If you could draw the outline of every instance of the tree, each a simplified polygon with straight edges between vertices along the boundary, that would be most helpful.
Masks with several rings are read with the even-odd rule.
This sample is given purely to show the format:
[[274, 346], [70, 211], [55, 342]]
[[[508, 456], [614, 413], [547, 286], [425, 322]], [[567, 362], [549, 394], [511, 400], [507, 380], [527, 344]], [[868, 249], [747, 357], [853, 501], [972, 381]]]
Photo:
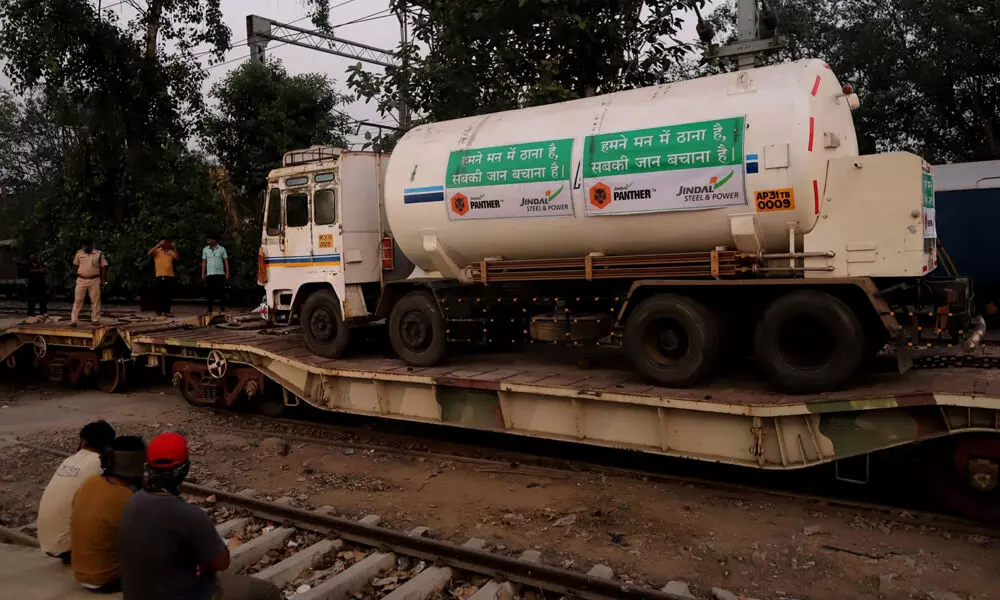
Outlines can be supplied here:
[[32, 212], [40, 192], [45, 190], [51, 174], [62, 168], [64, 149], [77, 142], [75, 132], [71, 129], [57, 126], [54, 119], [53, 107], [41, 96], [30, 94], [18, 99], [8, 90], [0, 90], [0, 146], [7, 150], [0, 165], [0, 237], [5, 239], [15, 235], [19, 226]]
[[[854, 84], [862, 98], [862, 107], [854, 115], [862, 152], [910, 150], [933, 162], [985, 160], [1000, 158], [1000, 48], [1000, 3], [990, 0], [952, 0], [948, 2], [921, 0], [773, 0], [780, 19], [779, 29], [789, 42], [786, 48], [767, 57], [765, 63], [814, 57], [826, 60], [842, 82]], [[732, 4], [718, 8], [712, 18], [723, 30], [723, 38], [731, 34], [736, 20]]]
[[[193, 245], [209, 226], [205, 218], [223, 221], [206, 161], [187, 150], [188, 131], [196, 113], [191, 111], [202, 102], [199, 89], [205, 72], [191, 66], [189, 50], [162, 51], [151, 61], [145, 51], [143, 32], [134, 24], [121, 24], [108, 13], [100, 14], [87, 0], [52, 0], [42, 3], [25, 0], [10, 0], [0, 6], [0, 57], [16, 91], [26, 97], [20, 115], [19, 130], [39, 133], [23, 136], [17, 146], [27, 164], [44, 165], [47, 145], [37, 143], [46, 133], [59, 142], [49, 169], [34, 180], [23, 179], [31, 200], [31, 213], [21, 224], [22, 247], [27, 251], [41, 250], [56, 274], [70, 281], [68, 260], [83, 236], [96, 238], [112, 259], [111, 276], [115, 292], [134, 296], [149, 278], [143, 276], [142, 250], [174, 227], [187, 232], [184, 239]], [[173, 11], [191, 9], [192, 1], [164, 4], [164, 31], [176, 33]], [[190, 14], [175, 22], [189, 22]]]
[[[111, 11], [99, 12], [89, 0], [7, 0], [0, 4], [0, 63], [21, 100], [0, 96], [0, 142], [11, 155], [0, 170], [0, 216], [16, 224], [24, 252], [40, 251], [59, 279], [71, 284], [69, 260], [83, 237], [93, 237], [110, 256], [112, 292], [134, 297], [150, 280], [151, 267], [144, 251], [163, 236], [175, 238], [183, 259], [176, 267], [182, 284], [198, 280], [198, 254], [207, 233], [238, 238], [242, 231], [228, 178], [206, 157], [191, 150], [192, 135], [205, 113], [202, 86], [206, 73], [200, 59], [220, 60], [232, 37], [220, 18], [220, 0], [136, 0], [139, 15], [124, 23]], [[249, 252], [232, 257], [237, 276], [248, 289], [254, 289], [255, 257]], [[320, 24], [328, 20], [328, 0], [308, 0]], [[298, 119], [314, 118], [294, 106], [301, 99], [292, 94], [280, 110], [292, 108]]]
[[413, 42], [398, 48], [402, 66], [387, 68], [382, 75], [363, 71], [359, 65], [351, 68], [348, 85], [363, 98], [376, 101], [382, 115], [394, 111], [402, 94], [411, 108], [428, 120], [441, 120], [588, 96], [659, 82], [673, 61], [679, 60], [690, 47], [677, 39], [681, 11], [705, 4], [702, 0], [673, 0], [666, 2], [626, 0], [589, 1], [501, 0], [490, 2], [471, 0], [391, 0], [393, 10], [413, 10], [412, 22]]
[[[262, 224], [262, 199], [267, 183], [268, 172], [280, 166], [284, 152], [317, 144], [346, 146], [351, 121], [338, 107], [348, 99], [334, 90], [334, 82], [324, 75], [310, 74], [290, 76], [280, 61], [271, 60], [263, 64], [248, 62], [235, 69], [213, 87], [210, 94], [217, 104], [204, 120], [202, 130], [205, 147], [219, 162], [224, 171], [216, 174], [219, 185], [224, 189], [229, 218], [244, 260], [252, 260], [256, 255]], [[256, 273], [242, 273], [249, 277]]]
[[337, 108], [348, 100], [334, 89], [334, 82], [325, 75], [309, 74], [290, 76], [280, 61], [271, 60], [263, 64], [248, 62], [230, 72], [224, 79], [213, 86], [210, 96], [218, 103], [202, 124], [206, 148], [227, 171], [244, 215], [256, 216], [257, 199], [266, 186], [268, 171], [280, 166], [283, 154], [290, 150], [318, 144], [346, 146], [351, 120]]

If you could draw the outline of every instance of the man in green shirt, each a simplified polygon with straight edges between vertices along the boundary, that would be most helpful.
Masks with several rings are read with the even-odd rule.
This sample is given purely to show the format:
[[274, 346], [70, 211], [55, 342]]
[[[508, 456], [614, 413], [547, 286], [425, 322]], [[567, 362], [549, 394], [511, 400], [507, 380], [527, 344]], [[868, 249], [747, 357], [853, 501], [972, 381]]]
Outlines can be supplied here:
[[214, 300], [217, 300], [220, 308], [220, 312], [225, 312], [225, 282], [231, 278], [228, 254], [225, 248], [218, 244], [217, 240], [213, 235], [206, 239], [207, 244], [202, 251], [202, 278], [205, 283], [207, 302], [207, 313], [213, 313]]

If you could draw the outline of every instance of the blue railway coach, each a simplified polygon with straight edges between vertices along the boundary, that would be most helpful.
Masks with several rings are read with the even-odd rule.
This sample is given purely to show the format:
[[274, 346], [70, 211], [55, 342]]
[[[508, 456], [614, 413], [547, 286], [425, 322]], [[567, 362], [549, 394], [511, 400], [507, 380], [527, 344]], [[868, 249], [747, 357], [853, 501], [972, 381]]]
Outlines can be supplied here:
[[1000, 247], [997, 240], [1000, 236], [1000, 160], [940, 165], [935, 167], [935, 191], [939, 265], [933, 274], [966, 276], [973, 280], [977, 306], [985, 317], [994, 323], [1000, 319]]

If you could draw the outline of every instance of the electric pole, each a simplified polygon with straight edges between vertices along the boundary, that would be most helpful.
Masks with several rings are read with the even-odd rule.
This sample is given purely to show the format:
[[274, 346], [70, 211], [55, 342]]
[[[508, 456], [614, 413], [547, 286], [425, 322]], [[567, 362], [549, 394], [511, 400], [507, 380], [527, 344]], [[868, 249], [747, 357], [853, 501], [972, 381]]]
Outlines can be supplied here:
[[[351, 59], [386, 68], [400, 66], [401, 61], [394, 51], [380, 48], [354, 41], [341, 38], [321, 31], [311, 30], [280, 22], [256, 15], [248, 15], [246, 19], [247, 27], [247, 41], [251, 54], [251, 60], [262, 64], [265, 60], [267, 44], [271, 41], [276, 41]], [[401, 128], [405, 130], [410, 122], [409, 110], [406, 101], [405, 83], [400, 92], [398, 121]], [[408, 44], [408, 25], [404, 6], [397, 14], [400, 24], [401, 44]], [[401, 68], [407, 69], [405, 52]]]
[[715, 32], [713, 27], [698, 15], [699, 22], [697, 29], [700, 39], [709, 46], [706, 57], [712, 59], [735, 56], [739, 71], [754, 68], [758, 55], [784, 47], [784, 42], [777, 34], [778, 18], [767, 0], [736, 0], [737, 16], [737, 41], [720, 47], [711, 44]]
[[399, 97], [399, 125], [403, 130], [408, 129], [410, 121], [410, 113], [408, 103], [408, 79], [409, 67], [408, 63], [409, 51], [407, 7], [406, 2], [401, 2], [400, 7], [396, 13], [400, 24], [400, 46], [402, 54], [401, 61], [402, 78], [400, 82]]

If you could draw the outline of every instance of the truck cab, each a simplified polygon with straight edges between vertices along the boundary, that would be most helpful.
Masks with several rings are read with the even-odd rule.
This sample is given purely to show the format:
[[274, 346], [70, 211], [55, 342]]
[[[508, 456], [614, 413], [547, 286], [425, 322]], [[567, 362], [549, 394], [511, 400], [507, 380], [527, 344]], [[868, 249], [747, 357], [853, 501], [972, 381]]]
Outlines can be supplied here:
[[281, 167], [269, 172], [257, 280], [265, 289], [264, 317], [277, 324], [300, 323], [311, 348], [319, 354], [330, 357], [340, 356], [347, 347], [350, 327], [370, 323], [385, 278], [405, 277], [408, 273], [396, 252], [382, 209], [385, 155], [372, 152], [357, 152], [326, 146], [316, 146], [285, 153]]

